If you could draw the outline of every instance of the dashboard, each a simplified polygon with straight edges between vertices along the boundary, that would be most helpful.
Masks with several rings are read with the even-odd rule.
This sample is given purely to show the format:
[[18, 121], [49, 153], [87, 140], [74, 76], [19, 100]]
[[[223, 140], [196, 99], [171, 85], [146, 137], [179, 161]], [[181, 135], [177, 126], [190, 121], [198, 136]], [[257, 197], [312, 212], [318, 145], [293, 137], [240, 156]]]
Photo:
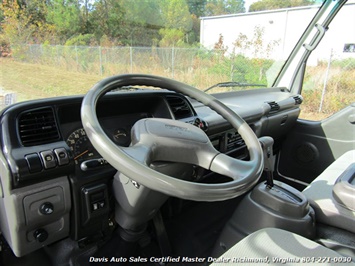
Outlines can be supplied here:
[[[112, 228], [114, 219], [113, 215], [115, 202], [111, 191], [112, 179], [117, 171], [106, 162], [90, 143], [80, 119], [81, 102], [84, 96], [70, 96], [19, 103], [1, 111], [1, 140], [0, 169], [1, 173], [0, 208], [0, 224], [2, 233], [17, 256], [21, 256], [68, 236], [75, 240], [87, 242], [96, 237], [108, 235]], [[112, 92], [105, 95], [97, 104], [97, 115], [104, 131], [116, 145], [127, 147], [131, 143], [130, 131], [135, 122], [144, 118], [159, 118], [174, 119], [193, 124], [205, 131], [215, 148], [221, 152], [243, 159], [248, 157], [248, 152], [238, 132], [222, 117], [200, 103], [182, 95], [164, 90], [139, 90], [127, 92]], [[291, 129], [298, 117], [302, 100], [301, 95], [292, 95], [283, 88], [274, 88], [216, 95], [216, 97], [240, 115], [250, 126], [258, 137], [269, 135], [277, 141]], [[211, 173], [202, 170], [192, 172], [199, 174], [194, 179], [201, 181]]]

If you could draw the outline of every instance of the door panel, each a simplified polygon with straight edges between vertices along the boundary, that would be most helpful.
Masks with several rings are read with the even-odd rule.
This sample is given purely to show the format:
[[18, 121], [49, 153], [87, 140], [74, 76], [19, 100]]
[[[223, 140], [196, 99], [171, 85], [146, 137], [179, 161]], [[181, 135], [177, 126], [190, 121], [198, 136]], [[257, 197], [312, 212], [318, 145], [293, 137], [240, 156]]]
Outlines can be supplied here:
[[287, 178], [298, 180], [304, 183], [309, 183], [320, 174], [323, 170], [344, 153], [355, 148], [355, 103], [326, 119], [321, 121], [314, 121], [298, 120], [296, 125], [287, 137], [282, 146], [279, 156], [277, 169], [280, 176]]

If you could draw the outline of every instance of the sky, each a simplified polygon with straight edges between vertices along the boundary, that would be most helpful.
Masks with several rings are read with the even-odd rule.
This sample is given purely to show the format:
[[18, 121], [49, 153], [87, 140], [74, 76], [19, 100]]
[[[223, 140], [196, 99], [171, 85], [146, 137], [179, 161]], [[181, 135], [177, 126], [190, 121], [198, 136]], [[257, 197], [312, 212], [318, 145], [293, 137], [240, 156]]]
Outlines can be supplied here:
[[253, 3], [258, 1], [260, 0], [244, 0], [245, 4], [245, 8], [247, 12], [249, 10], [249, 6]]

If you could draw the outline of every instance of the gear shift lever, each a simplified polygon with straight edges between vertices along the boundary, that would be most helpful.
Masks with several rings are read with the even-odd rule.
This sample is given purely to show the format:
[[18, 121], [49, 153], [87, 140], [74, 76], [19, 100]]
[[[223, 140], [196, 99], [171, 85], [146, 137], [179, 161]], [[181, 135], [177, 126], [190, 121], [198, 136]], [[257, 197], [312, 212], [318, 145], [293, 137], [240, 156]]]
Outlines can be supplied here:
[[266, 184], [268, 188], [272, 188], [274, 186], [273, 179], [274, 164], [273, 149], [273, 145], [274, 141], [272, 137], [266, 136], [259, 138], [259, 143], [260, 141], [263, 150], [264, 164], [264, 170], [267, 174], [266, 179]]

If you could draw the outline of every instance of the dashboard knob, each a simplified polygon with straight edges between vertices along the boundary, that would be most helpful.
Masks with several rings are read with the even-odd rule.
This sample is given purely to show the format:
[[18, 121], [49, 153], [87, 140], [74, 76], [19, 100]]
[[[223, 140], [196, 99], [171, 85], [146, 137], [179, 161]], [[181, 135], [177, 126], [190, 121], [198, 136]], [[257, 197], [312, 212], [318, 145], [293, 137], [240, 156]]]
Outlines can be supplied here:
[[44, 242], [48, 237], [48, 232], [44, 229], [38, 229], [34, 232], [33, 236], [34, 234], [35, 239], [39, 242]]
[[42, 204], [39, 209], [40, 213], [44, 214], [45, 215], [49, 215], [53, 213], [54, 212], [54, 208], [53, 204], [49, 202], [46, 202]]
[[197, 118], [191, 123], [194, 125], [205, 131], [207, 130], [207, 126], [206, 122], [200, 119], [201, 118]]

